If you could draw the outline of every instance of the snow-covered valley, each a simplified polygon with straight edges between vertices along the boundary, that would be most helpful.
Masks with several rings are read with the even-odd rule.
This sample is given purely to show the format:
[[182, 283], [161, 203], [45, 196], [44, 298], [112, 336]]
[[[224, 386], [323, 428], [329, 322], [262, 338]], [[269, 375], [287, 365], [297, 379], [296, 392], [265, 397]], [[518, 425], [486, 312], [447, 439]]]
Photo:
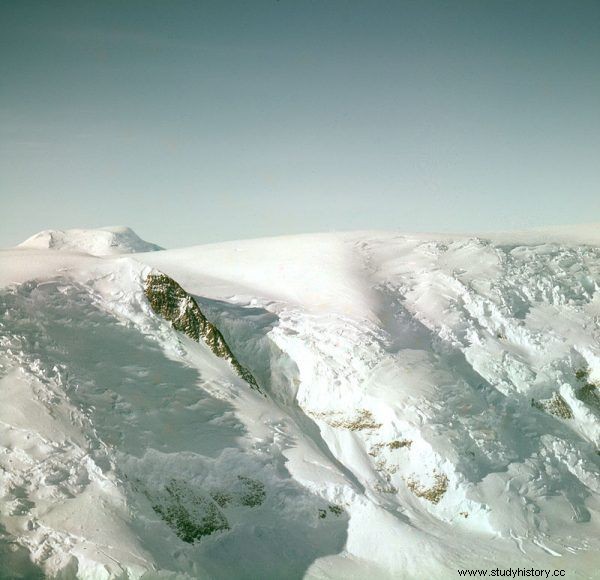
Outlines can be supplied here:
[[[567, 571], [567, 578], [597, 578], [600, 565], [600, 256], [600, 227], [486, 236], [426, 235], [366, 232], [279, 237], [165, 250], [141, 240], [128, 228], [45, 232], [0, 255], [0, 578], [220, 578], [409, 579], [458, 577], [457, 569], [520, 567]], [[148, 278], [162, 274], [188, 294], [180, 302], [195, 306], [224, 340], [221, 351], [179, 330], [152, 305], [148, 292]]]

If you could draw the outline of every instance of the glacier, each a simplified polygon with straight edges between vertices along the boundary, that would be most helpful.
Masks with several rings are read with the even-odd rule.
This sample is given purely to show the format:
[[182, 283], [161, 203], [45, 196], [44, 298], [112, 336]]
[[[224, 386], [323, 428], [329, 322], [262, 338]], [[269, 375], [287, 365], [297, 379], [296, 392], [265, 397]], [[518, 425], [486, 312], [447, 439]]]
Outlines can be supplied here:
[[[600, 555], [600, 226], [494, 234], [467, 235], [354, 232], [275, 237], [164, 250], [123, 227], [43, 232], [0, 254], [0, 578], [160, 579], [207, 578], [413, 579], [458, 577], [457, 569], [529, 568], [565, 570], [568, 578], [597, 578]], [[178, 331], [148, 300], [147, 282], [157, 275], [168, 277], [187, 294], [185, 300], [222, 338], [229, 354], [217, 356], [209, 344]], [[260, 389], [240, 375], [239, 368], [248, 372]]]

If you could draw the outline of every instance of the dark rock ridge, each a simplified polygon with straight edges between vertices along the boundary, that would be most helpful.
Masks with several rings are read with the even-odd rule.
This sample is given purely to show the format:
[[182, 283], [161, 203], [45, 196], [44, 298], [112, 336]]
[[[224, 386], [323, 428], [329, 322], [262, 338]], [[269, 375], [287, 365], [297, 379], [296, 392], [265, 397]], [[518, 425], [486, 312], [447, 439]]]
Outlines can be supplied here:
[[213, 324], [208, 321], [193, 298], [174, 280], [165, 274], [150, 274], [146, 277], [144, 286], [145, 294], [154, 312], [172, 323], [174, 329], [185, 334], [198, 343], [202, 339], [209, 347], [215, 355], [228, 361], [242, 379], [246, 381], [252, 388], [262, 392], [252, 374], [238, 362], [221, 333]]

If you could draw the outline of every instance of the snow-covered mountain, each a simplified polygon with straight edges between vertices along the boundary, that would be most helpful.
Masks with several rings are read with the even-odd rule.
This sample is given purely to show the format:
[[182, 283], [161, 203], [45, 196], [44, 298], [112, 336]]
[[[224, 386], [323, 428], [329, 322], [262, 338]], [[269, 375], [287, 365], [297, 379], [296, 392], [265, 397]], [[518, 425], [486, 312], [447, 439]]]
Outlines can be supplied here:
[[40, 249], [48, 249], [70, 251], [79, 251], [98, 256], [140, 252], [145, 252], [161, 250], [160, 246], [144, 241], [130, 228], [123, 226], [114, 226], [105, 228], [93, 229], [45, 230], [29, 238], [20, 244], [20, 247]]
[[458, 569], [530, 568], [565, 571], [568, 578], [599, 578], [600, 555], [600, 227], [580, 230], [545, 231], [480, 237], [369, 232], [281, 237], [158, 251], [126, 229], [46, 232], [0, 254], [0, 577], [120, 578], [409, 579], [458, 577]]

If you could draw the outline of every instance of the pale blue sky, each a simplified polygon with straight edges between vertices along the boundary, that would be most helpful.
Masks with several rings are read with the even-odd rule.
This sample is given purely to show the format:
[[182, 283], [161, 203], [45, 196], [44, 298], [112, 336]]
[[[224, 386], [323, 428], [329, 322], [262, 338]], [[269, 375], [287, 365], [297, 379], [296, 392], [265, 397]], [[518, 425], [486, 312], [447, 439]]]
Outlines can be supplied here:
[[168, 247], [231, 239], [299, 232], [378, 228], [411, 231], [470, 231], [600, 221], [600, 1], [474, 1], [446, 2], [310, 1], [183, 2], [178, 0], [38, 2], [3, 0], [0, 5], [0, 197], [2, 204], [0, 246], [12, 245], [41, 229], [126, 224], [143, 237]]

